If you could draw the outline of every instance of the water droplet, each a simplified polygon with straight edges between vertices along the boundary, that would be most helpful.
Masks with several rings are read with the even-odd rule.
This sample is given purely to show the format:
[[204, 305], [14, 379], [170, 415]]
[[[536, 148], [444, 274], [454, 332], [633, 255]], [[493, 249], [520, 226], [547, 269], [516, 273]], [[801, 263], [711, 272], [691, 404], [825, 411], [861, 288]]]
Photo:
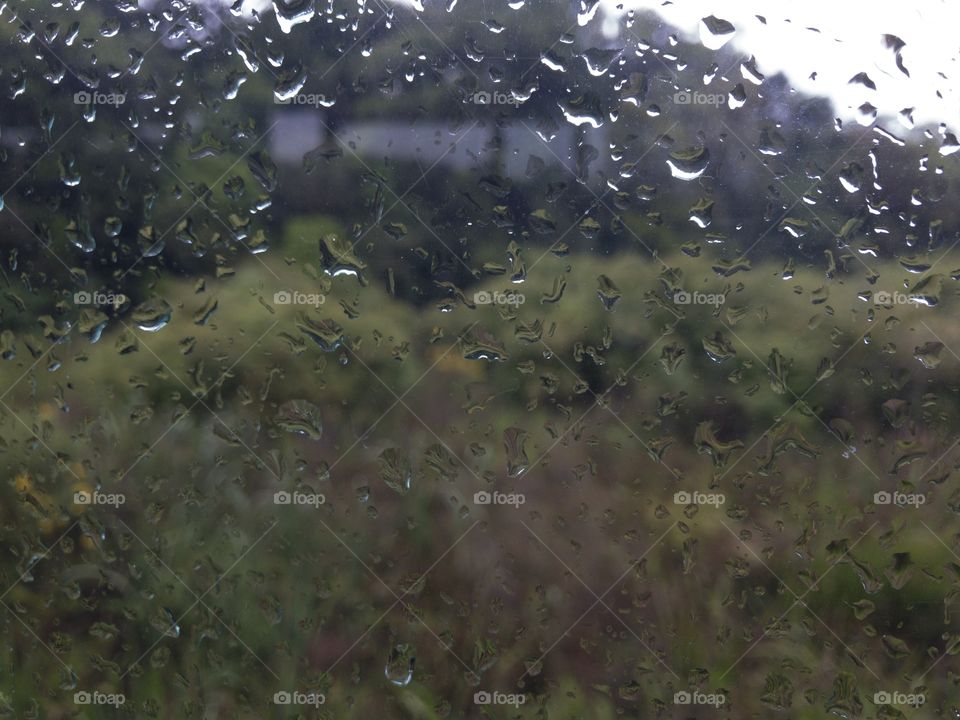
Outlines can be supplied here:
[[394, 643], [391, 649], [384, 671], [385, 678], [396, 686], [405, 687], [410, 684], [413, 678], [415, 663], [415, 657], [412, 646], [402, 643]]
[[593, 18], [600, 4], [600, 0], [580, 0], [579, 4], [580, 8], [578, 12], [577, 21], [580, 27], [586, 26]]
[[701, 19], [699, 27], [700, 39], [702, 44], [709, 49], [714, 50], [718, 50], [729, 42], [736, 35], [736, 30], [733, 24], [726, 20], [711, 15]]
[[278, 427], [288, 432], [305, 436], [312, 440], [319, 440], [322, 435], [323, 424], [320, 409], [315, 404], [303, 399], [285, 401], [279, 408], [274, 420]]
[[483, 327], [478, 325], [473, 327], [461, 337], [463, 357], [469, 360], [486, 360], [492, 362], [504, 361], [508, 359], [505, 347], [499, 340]]
[[273, 0], [273, 5], [278, 25], [283, 33], [289, 34], [294, 26], [308, 22], [316, 15], [315, 0]]
[[173, 311], [171, 306], [163, 299], [158, 296], [154, 296], [134, 307], [131, 317], [135, 324], [142, 330], [149, 332], [156, 332], [162, 329], [170, 321]]
[[296, 322], [296, 326], [301, 333], [312, 340], [325, 352], [335, 352], [343, 343], [343, 328], [337, 323], [331, 319], [315, 319], [304, 313], [300, 313]]
[[622, 52], [622, 48], [616, 49], [606, 49], [590, 48], [579, 55], [584, 61], [590, 74], [596, 77], [600, 77], [607, 73], [612, 63], [619, 57]]
[[112, 238], [118, 236], [122, 230], [123, 224], [119, 217], [111, 216], [104, 221], [104, 231], [107, 236]]
[[914, 358], [918, 360], [926, 369], [935, 369], [941, 364], [941, 354], [945, 347], [942, 342], [931, 341], [923, 344], [914, 349]]
[[503, 437], [507, 459], [507, 473], [509, 477], [517, 477], [526, 471], [529, 466], [529, 460], [526, 453], [525, 445], [528, 435], [526, 431], [520, 428], [514, 427], [510, 427], [503, 431]]
[[366, 267], [365, 263], [356, 256], [350, 244], [342, 241], [335, 235], [326, 235], [320, 239], [319, 245], [322, 267], [327, 274], [333, 277], [344, 275], [352, 275], [363, 282], [362, 274]]
[[704, 147], [692, 147], [681, 151], [676, 151], [670, 154], [667, 163], [671, 170], [673, 177], [686, 181], [690, 181], [701, 177], [709, 164], [710, 158], [710, 152]]
[[380, 477], [388, 487], [398, 493], [403, 494], [409, 491], [412, 485], [412, 471], [409, 458], [397, 448], [387, 448], [378, 456], [379, 473]]
[[609, 277], [601, 274], [598, 278], [598, 285], [597, 294], [605, 309], [609, 311], [613, 311], [615, 305], [622, 295], [621, 291]]
[[604, 117], [598, 100], [590, 94], [586, 94], [570, 99], [560, 99], [557, 103], [567, 121], [576, 126], [587, 124], [594, 128], [600, 128], [604, 122]]

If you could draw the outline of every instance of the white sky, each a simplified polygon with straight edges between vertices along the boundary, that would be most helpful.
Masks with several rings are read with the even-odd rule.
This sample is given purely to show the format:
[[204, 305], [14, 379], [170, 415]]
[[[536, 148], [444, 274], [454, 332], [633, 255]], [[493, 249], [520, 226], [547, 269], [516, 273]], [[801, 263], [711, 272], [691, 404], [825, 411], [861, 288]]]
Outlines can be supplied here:
[[[676, 0], [670, 4], [657, 0], [602, 0], [600, 12], [593, 22], [605, 24], [605, 32], [615, 28], [619, 16], [628, 9], [654, 10], [669, 24], [677, 27], [683, 40], [699, 42], [700, 19], [711, 15], [730, 21], [738, 30], [727, 47], [756, 58], [759, 70], [768, 76], [782, 70], [795, 89], [806, 94], [824, 96], [832, 99], [837, 115], [847, 120], [856, 117], [855, 109], [867, 100], [879, 110], [879, 121], [895, 132], [901, 129], [892, 121], [902, 108], [913, 107], [917, 125], [945, 122], [954, 133], [960, 123], [960, 100], [957, 90], [960, 12], [960, 0]], [[900, 56], [911, 77], [907, 77], [896, 67], [894, 53], [883, 48], [882, 35], [896, 35], [906, 43]], [[864, 71], [877, 86], [876, 91], [848, 83], [853, 76]], [[755, 16], [765, 16], [766, 26]], [[812, 72], [818, 73], [815, 80], [809, 79]], [[739, 67], [734, 72], [739, 82]]]

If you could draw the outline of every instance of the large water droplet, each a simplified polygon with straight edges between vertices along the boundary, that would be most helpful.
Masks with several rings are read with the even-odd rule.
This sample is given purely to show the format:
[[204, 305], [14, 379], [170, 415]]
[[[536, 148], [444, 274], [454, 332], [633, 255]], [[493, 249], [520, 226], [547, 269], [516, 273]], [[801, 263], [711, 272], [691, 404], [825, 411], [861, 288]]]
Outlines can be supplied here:
[[529, 460], [526, 453], [525, 443], [528, 437], [527, 432], [520, 428], [516, 427], [511, 427], [504, 430], [503, 437], [507, 458], [507, 472], [509, 477], [517, 477], [527, 470], [529, 466]]
[[606, 49], [590, 48], [582, 53], [581, 56], [585, 63], [590, 74], [596, 77], [600, 77], [607, 73], [611, 65], [621, 53], [623, 49]]
[[308, 22], [315, 16], [315, 0], [274, 0], [273, 5], [278, 25], [283, 33], [289, 34], [295, 25]]
[[693, 147], [671, 153], [667, 161], [673, 177], [687, 181], [699, 178], [705, 172], [710, 160], [710, 152], [704, 147]]
[[280, 406], [274, 419], [277, 426], [286, 431], [305, 436], [313, 440], [318, 440], [322, 435], [322, 420], [320, 409], [308, 400], [298, 399], [285, 402]]
[[732, 39], [737, 32], [733, 24], [726, 20], [711, 15], [701, 19], [699, 27], [699, 31], [701, 43], [709, 49], [714, 50], [720, 49]]
[[587, 124], [594, 128], [598, 128], [603, 125], [604, 119], [598, 101], [590, 95], [584, 95], [571, 99], [564, 99], [558, 100], [558, 104], [568, 122], [576, 126]]
[[140, 329], [149, 332], [156, 332], [163, 328], [170, 321], [172, 314], [172, 307], [163, 299], [156, 295], [139, 304], [134, 310], [131, 316], [133, 320]]
[[395, 643], [391, 648], [390, 654], [384, 670], [385, 677], [393, 684], [400, 687], [405, 687], [412, 681], [415, 663], [415, 657], [411, 646], [404, 643]]
[[402, 494], [408, 492], [412, 485], [412, 470], [409, 459], [399, 448], [387, 448], [378, 456], [379, 475], [386, 485], [396, 492]]

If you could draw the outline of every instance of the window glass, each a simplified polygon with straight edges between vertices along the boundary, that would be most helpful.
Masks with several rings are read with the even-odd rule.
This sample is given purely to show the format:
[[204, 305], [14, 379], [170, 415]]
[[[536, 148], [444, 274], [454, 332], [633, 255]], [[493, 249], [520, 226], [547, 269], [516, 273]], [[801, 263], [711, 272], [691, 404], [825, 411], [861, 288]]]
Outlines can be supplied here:
[[957, 10], [948, 2], [895, 3], [542, 0], [51, 0], [0, 0], [0, 442], [2, 539], [0, 716], [21, 718], [456, 718], [957, 717], [959, 537], [957, 268]]

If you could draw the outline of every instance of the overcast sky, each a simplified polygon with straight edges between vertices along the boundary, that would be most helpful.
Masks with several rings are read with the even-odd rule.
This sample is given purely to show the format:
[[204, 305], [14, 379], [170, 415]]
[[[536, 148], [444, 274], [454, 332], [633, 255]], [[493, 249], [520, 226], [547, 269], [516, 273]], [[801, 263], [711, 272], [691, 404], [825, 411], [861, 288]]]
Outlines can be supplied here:
[[[893, 131], [900, 131], [895, 119], [902, 108], [915, 107], [914, 117], [918, 125], [945, 122], [954, 133], [960, 119], [960, 99], [957, 92], [960, 10], [960, 0], [805, 0], [774, 2], [767, 0], [677, 0], [669, 4], [658, 0], [603, 0], [599, 14], [592, 22], [602, 22], [609, 37], [615, 34], [622, 14], [629, 8], [651, 10], [679, 29], [684, 40], [699, 41], [701, 18], [713, 16], [730, 21], [737, 30], [728, 45], [737, 51], [755, 56], [759, 70], [768, 76], [782, 70], [797, 91], [831, 98], [840, 118], [853, 119], [859, 106], [868, 101], [878, 109], [881, 123]], [[895, 51], [884, 46], [884, 35], [898, 36], [905, 44], [899, 55], [909, 77], [897, 67]], [[876, 91], [848, 81], [863, 72], [876, 84]], [[762, 14], [767, 24], [756, 18]]]

